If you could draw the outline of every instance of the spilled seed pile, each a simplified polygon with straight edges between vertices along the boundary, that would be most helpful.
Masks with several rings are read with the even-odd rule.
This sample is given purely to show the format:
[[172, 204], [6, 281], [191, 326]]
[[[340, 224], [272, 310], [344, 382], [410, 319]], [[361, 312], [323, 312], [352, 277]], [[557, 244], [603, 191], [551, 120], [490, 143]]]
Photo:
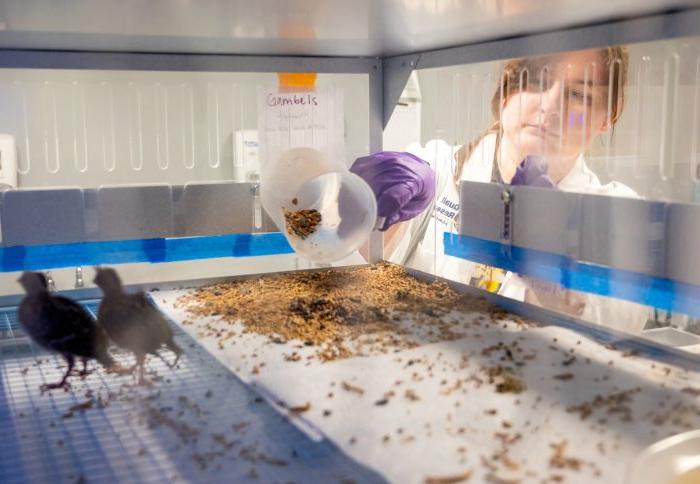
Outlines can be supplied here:
[[178, 300], [192, 316], [213, 316], [230, 323], [242, 323], [246, 331], [268, 336], [272, 341], [280, 343], [295, 340], [318, 348], [317, 355], [323, 362], [354, 355], [349, 342], [370, 341], [375, 345], [400, 349], [414, 347], [419, 343], [398, 322], [410, 318], [431, 334], [434, 341], [456, 339], [462, 335], [455, 331], [454, 321], [447, 317], [454, 310], [488, 312], [495, 318], [505, 313], [482, 299], [459, 294], [443, 282], [423, 282], [409, 275], [399, 266], [384, 263], [355, 269], [285, 274], [218, 284], [197, 289]]
[[285, 209], [284, 215], [287, 233], [298, 237], [302, 239], [305, 239], [316, 231], [322, 220], [321, 214], [318, 210], [312, 209], [306, 209], [293, 211]]

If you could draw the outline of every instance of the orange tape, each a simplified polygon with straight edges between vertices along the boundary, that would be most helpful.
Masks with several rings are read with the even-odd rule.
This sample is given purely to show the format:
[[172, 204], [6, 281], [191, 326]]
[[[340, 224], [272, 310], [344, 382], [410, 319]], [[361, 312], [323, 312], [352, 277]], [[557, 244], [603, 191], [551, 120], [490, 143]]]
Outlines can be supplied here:
[[282, 72], [277, 73], [278, 79], [278, 83], [280, 90], [312, 90], [315, 88], [315, 84], [317, 77], [317, 73], [313, 72], [291, 73]]

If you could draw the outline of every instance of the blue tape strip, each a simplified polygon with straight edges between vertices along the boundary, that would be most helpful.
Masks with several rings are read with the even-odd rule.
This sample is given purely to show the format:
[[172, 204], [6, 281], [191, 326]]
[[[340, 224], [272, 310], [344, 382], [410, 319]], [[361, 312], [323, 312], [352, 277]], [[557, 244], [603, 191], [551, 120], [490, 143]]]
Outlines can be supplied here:
[[468, 236], [444, 233], [445, 254], [504, 269], [513, 272], [558, 284], [565, 288], [622, 299], [662, 309], [700, 317], [700, 287], [650, 275], [577, 261], [569, 257], [521, 247], [512, 246]]
[[26, 270], [40, 270], [91, 265], [145, 262], [158, 263], [212, 258], [261, 256], [293, 253], [293, 250], [282, 233], [274, 232], [261, 234], [232, 234], [175, 238], [161, 238], [115, 241], [84, 242], [78, 243], [7, 247], [0, 247], [0, 272], [10, 272]]

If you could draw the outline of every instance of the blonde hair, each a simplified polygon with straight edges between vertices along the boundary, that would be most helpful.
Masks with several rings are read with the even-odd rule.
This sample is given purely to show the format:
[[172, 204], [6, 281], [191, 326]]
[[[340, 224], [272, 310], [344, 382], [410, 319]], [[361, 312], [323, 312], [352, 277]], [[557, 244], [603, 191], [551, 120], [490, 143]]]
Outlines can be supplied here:
[[[516, 92], [512, 87], [521, 85], [522, 77], [526, 77], [530, 71], [538, 68], [542, 69], [553, 56], [541, 56], [543, 57], [513, 59], [506, 63], [499, 83], [491, 99], [491, 111], [495, 122], [479, 136], [467, 144], [461, 146], [455, 154], [456, 170], [454, 174], [454, 181], [458, 186], [464, 165], [482, 139], [488, 135], [495, 133], [497, 137], [496, 148], [497, 152], [500, 144], [501, 130], [501, 123], [500, 116], [502, 104], [506, 103], [510, 95]], [[603, 63], [606, 82], [612, 87], [608, 90], [610, 97], [607, 101], [610, 114], [609, 123], [612, 127], [621, 116], [624, 106], [624, 88], [627, 82], [629, 62], [629, 54], [627, 48], [623, 46], [613, 46], [598, 50]]]

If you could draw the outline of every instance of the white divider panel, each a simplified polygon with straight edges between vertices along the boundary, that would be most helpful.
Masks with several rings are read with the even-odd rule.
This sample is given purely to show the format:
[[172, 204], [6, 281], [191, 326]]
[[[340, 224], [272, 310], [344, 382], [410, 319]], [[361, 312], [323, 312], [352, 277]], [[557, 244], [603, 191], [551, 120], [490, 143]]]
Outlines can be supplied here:
[[700, 285], [700, 259], [699, 255], [700, 231], [700, 206], [688, 204], [674, 204], [669, 207], [667, 215], [666, 238], [666, 276], [677, 281]]
[[98, 189], [61, 189], [7, 190], [0, 193], [1, 207], [0, 221], [3, 237], [2, 246], [32, 245], [96, 241], [243, 233], [269, 232], [278, 230], [260, 206], [255, 216], [255, 185], [251, 183], [218, 182], [181, 185], [154, 185], [103, 187]]
[[102, 187], [97, 190], [97, 216], [99, 227], [99, 240], [119, 240], [139, 238], [145, 238], [166, 237], [174, 234], [172, 198], [172, 188], [168, 185], [155, 185], [153, 186], [138, 186]]
[[580, 260], [632, 271], [655, 275], [664, 275], [663, 262], [663, 247], [665, 216], [665, 204], [630, 198], [590, 195], [582, 195], [581, 246]]
[[4, 246], [25, 245], [43, 243], [52, 244], [78, 242], [85, 240], [86, 236], [84, 220], [84, 199], [83, 190], [76, 188], [64, 188], [66, 189], [8, 190], [2, 192], [2, 208], [0, 218]]
[[580, 239], [579, 235], [581, 194], [560, 192], [548, 189], [516, 186], [510, 187], [513, 197], [513, 244], [515, 245], [567, 256], [578, 258], [580, 254]]
[[494, 241], [501, 241], [503, 225], [503, 203], [501, 199], [502, 187], [496, 184], [461, 181], [460, 189], [459, 230], [461, 234]]
[[571, 257], [572, 259], [655, 276], [665, 277], [684, 282], [700, 284], [700, 259], [697, 255], [697, 242], [700, 238], [700, 206], [683, 204], [654, 202], [641, 199], [585, 194], [567, 193], [555, 190], [526, 187], [506, 187], [496, 184], [461, 182], [459, 234], [497, 242], [508, 243], [503, 238], [504, 204], [501, 193], [507, 188], [511, 193], [512, 245]]

